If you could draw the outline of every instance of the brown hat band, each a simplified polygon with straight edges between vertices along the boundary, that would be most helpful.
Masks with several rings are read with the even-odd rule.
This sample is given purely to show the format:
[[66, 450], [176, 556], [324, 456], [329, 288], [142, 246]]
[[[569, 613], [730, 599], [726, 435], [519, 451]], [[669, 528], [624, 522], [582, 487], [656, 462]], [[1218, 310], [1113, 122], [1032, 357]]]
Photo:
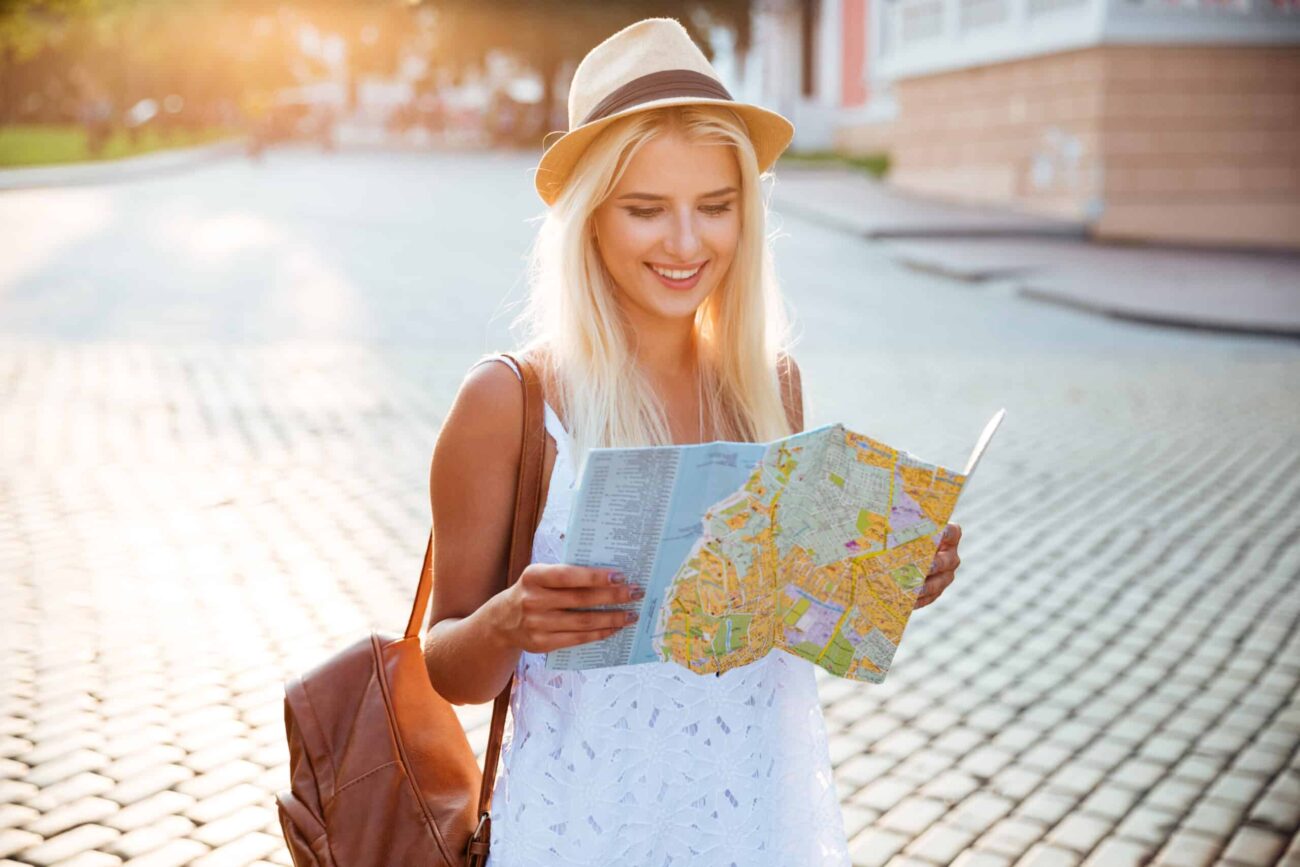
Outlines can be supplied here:
[[683, 97], [700, 97], [730, 101], [734, 101], [732, 96], [720, 82], [706, 74], [686, 69], [672, 69], [650, 73], [627, 82], [604, 98], [583, 120], [582, 126], [631, 106], [662, 98]]

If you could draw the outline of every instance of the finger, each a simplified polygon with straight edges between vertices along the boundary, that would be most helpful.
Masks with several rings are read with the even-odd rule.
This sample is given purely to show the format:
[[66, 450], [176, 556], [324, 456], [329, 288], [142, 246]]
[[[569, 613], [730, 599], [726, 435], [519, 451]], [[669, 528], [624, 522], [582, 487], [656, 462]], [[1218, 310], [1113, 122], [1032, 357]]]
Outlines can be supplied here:
[[[549, 632], [588, 631], [612, 628], [621, 628], [634, 620], [629, 619], [629, 610], [620, 609], [609, 611], [557, 611], [547, 616], [537, 627]], [[636, 613], [633, 609], [630, 613]]]
[[644, 593], [634, 597], [632, 586], [622, 584], [615, 584], [609, 586], [589, 587], [569, 589], [557, 589], [547, 588], [544, 596], [539, 599], [542, 605], [555, 608], [589, 608], [601, 605], [622, 604], [642, 598]]
[[936, 597], [946, 589], [952, 582], [955, 576], [953, 572], [945, 572], [928, 577], [922, 587], [922, 594]]
[[955, 552], [948, 551], [946, 552], [938, 552], [935, 557], [928, 575], [933, 575], [941, 573], [954, 571], [959, 562], [958, 558]]
[[948, 523], [945, 528], [939, 547], [944, 549], [954, 547], [959, 543], [962, 533], [960, 525], [953, 523]]
[[[617, 570], [604, 567], [586, 567], [563, 564], [549, 564], [549, 568], [538, 570], [535, 578], [540, 586], [559, 589], [618, 586], [627, 580]], [[615, 581], [616, 577], [623, 577], [624, 581]]]
[[541, 652], [545, 652], [588, 642], [604, 639], [616, 633], [624, 626], [614, 628], [561, 632], [549, 634], [541, 646]]

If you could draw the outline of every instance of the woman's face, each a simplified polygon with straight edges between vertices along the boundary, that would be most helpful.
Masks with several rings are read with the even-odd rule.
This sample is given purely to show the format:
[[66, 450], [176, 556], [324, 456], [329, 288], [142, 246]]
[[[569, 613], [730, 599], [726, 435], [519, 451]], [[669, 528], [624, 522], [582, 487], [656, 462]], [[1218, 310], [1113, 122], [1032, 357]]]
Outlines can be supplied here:
[[731, 265], [740, 235], [740, 173], [732, 148], [720, 145], [694, 144], [672, 131], [646, 142], [632, 159], [611, 196], [593, 214], [597, 246], [604, 263], [618, 287], [620, 304], [633, 320], [691, 318], [702, 302], [719, 286]]

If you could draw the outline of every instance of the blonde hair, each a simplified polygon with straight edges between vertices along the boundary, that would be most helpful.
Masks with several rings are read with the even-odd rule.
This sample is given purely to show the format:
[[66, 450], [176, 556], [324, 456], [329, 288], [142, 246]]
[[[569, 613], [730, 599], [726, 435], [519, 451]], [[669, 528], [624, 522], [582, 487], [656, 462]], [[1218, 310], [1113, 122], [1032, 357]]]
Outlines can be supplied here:
[[525, 350], [539, 349], [555, 391], [549, 397], [562, 414], [574, 446], [574, 466], [579, 473], [589, 448], [671, 444], [665, 408], [640, 370], [616, 299], [617, 290], [595, 244], [591, 227], [594, 211], [611, 195], [634, 155], [651, 138], [678, 130], [695, 144], [730, 146], [740, 168], [740, 234], [733, 261], [723, 281], [696, 310], [694, 334], [704, 380], [704, 423], [721, 438], [759, 443], [792, 433], [779, 391], [777, 365], [790, 346], [789, 323], [765, 233], [767, 205], [762, 196], [756, 155], [742, 118], [726, 107], [694, 104], [647, 110], [613, 121], [584, 151], [557, 199], [547, 211], [528, 255], [529, 298], [513, 325], [524, 328]]

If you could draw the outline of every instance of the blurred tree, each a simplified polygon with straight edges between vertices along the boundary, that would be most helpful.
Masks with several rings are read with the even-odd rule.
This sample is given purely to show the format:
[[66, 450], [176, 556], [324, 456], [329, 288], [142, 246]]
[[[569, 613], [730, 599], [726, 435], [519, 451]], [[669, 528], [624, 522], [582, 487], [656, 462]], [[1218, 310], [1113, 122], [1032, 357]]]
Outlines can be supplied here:
[[552, 118], [566, 117], [566, 94], [560, 93], [557, 79], [562, 68], [576, 65], [590, 49], [621, 28], [647, 17], [672, 17], [680, 21], [711, 62], [715, 56], [710, 28], [721, 27], [731, 31], [738, 56], [747, 55], [752, 43], [751, 16], [752, 0], [584, 0], [416, 0], [435, 12], [433, 58], [458, 77], [467, 70], [482, 68], [492, 50], [504, 51], [537, 73], [543, 82], [542, 111], [537, 115], [542, 126], [527, 135], [539, 143]]

